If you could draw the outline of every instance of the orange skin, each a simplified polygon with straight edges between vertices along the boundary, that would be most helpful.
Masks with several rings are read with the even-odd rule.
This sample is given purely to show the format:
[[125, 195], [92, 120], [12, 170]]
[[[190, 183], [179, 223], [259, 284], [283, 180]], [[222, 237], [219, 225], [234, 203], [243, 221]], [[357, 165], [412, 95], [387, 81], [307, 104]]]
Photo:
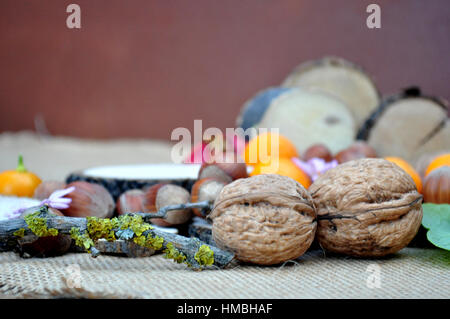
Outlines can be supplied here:
[[296, 165], [292, 161], [291, 159], [285, 158], [280, 158], [277, 160], [273, 160], [266, 164], [260, 163], [255, 165], [253, 170], [250, 174], [250, 176], [253, 176], [261, 174], [276, 174], [289, 177], [297, 181], [306, 188], [307, 188], [311, 185], [311, 181], [308, 175]]
[[34, 174], [27, 171], [23, 165], [23, 161], [21, 155], [19, 158], [19, 164], [16, 170], [9, 170], [5, 171], [0, 174], [0, 194], [3, 195], [23, 197], [32, 197], [37, 186], [42, 182], [40, 178]]
[[[277, 149], [278, 153], [278, 158], [285, 158], [300, 157], [293, 143], [287, 138], [280, 134], [276, 134], [269, 132], [258, 135], [250, 140], [245, 147], [243, 156], [245, 161], [247, 165], [253, 165], [263, 163], [268, 164], [272, 160], [274, 160], [275, 154], [272, 154], [272, 147]], [[259, 152], [267, 153], [265, 154], [259, 154]]]
[[431, 161], [426, 170], [425, 175], [426, 176], [432, 171], [443, 166], [450, 166], [450, 153], [448, 153], [438, 156]]

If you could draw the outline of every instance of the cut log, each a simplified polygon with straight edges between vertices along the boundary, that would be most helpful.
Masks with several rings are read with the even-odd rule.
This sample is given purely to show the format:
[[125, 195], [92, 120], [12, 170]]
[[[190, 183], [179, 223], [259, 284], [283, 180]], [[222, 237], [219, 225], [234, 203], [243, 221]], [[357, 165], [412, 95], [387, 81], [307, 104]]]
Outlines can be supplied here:
[[298, 153], [303, 154], [307, 148], [314, 144], [324, 144], [332, 153], [336, 153], [348, 147], [353, 143], [356, 133], [355, 123], [351, 113], [347, 107], [343, 102], [319, 89], [311, 88], [296, 88], [288, 91], [273, 99], [260, 121], [255, 127], [269, 129], [278, 128], [280, 134], [288, 138], [296, 146]]
[[242, 128], [246, 130], [249, 128], [254, 127], [260, 122], [264, 114], [270, 105], [273, 100], [278, 97], [282, 94], [287, 92], [291, 90], [290, 88], [274, 87], [270, 87], [259, 92], [249, 100], [245, 102], [236, 121], [236, 126]]
[[358, 138], [367, 140], [370, 146], [374, 147], [380, 157], [391, 156], [398, 156], [410, 162], [414, 165], [418, 164], [419, 159], [427, 154], [438, 153], [445, 151], [450, 151], [450, 120], [448, 117], [448, 102], [442, 99], [427, 96], [423, 96], [418, 88], [409, 88], [400, 93], [385, 98], [377, 109], [369, 118], [361, 128], [358, 134]]
[[285, 87], [311, 86], [320, 88], [331, 94], [341, 99], [350, 109], [358, 128], [376, 108], [380, 100], [380, 95], [373, 81], [370, 77], [361, 67], [354, 64], [341, 58], [333, 57], [324, 57], [323, 59], [308, 61], [297, 66], [288, 76], [281, 85]]

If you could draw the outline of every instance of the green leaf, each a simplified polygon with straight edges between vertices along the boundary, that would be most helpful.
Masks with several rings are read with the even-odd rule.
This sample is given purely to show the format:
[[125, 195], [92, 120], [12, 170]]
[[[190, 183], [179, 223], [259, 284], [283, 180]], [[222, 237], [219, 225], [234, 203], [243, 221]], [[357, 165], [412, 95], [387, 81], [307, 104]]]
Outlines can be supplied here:
[[423, 214], [422, 225], [428, 229], [427, 236], [428, 240], [436, 246], [446, 250], [450, 250], [450, 204], [437, 204], [427, 203], [423, 205]]

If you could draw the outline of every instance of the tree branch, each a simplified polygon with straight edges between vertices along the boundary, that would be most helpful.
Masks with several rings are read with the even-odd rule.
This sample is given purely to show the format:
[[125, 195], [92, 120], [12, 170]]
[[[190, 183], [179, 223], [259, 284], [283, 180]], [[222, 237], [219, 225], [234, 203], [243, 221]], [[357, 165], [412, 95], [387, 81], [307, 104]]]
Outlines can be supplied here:
[[234, 258], [234, 254], [214, 246], [208, 245], [196, 238], [190, 238], [162, 231], [154, 228], [144, 221], [153, 218], [164, 218], [167, 212], [173, 210], [196, 207], [201, 208], [209, 207], [211, 204], [207, 202], [199, 202], [180, 205], [166, 206], [156, 213], [129, 213], [118, 218], [108, 219], [101, 219], [93, 217], [83, 218], [49, 215], [47, 206], [36, 207], [36, 212], [30, 217], [12, 219], [0, 222], [0, 243], [11, 243], [24, 236], [35, 235], [36, 229], [31, 229], [34, 221], [43, 221], [44, 231], [56, 229], [59, 234], [70, 234], [72, 238], [83, 243], [92, 256], [96, 258], [101, 252], [93, 245], [98, 239], [102, 238], [112, 241], [119, 239], [134, 242], [141, 246], [163, 250], [168, 258], [172, 258], [179, 263], [184, 262], [194, 269], [200, 269], [206, 266], [215, 266], [219, 268], [225, 268]]

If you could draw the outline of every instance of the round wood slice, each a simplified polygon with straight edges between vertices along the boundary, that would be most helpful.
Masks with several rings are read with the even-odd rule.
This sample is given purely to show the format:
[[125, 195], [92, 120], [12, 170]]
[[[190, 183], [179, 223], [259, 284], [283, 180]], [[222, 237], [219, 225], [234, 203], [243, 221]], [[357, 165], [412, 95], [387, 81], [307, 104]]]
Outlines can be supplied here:
[[124, 192], [130, 189], [141, 189], [159, 183], [169, 183], [178, 185], [184, 187], [189, 191], [197, 178], [200, 164], [181, 164], [163, 163], [161, 164], [125, 165], [113, 166], [106, 166], [90, 168], [79, 172], [75, 172], [69, 175], [66, 180], [67, 183], [78, 181], [84, 181], [101, 184], [109, 191], [115, 200]]
[[260, 121], [256, 126], [258, 128], [278, 128], [280, 133], [293, 142], [299, 153], [303, 153], [309, 147], [314, 144], [323, 144], [327, 146], [333, 154], [350, 146], [354, 141], [356, 133], [355, 123], [351, 113], [347, 107], [343, 102], [319, 89], [311, 88], [295, 88], [279, 96], [273, 100]]
[[341, 58], [333, 57], [325, 57], [321, 59], [309, 61], [301, 64], [294, 69], [283, 82], [282, 86], [286, 87], [309, 86], [318, 87], [339, 98], [348, 105], [354, 117], [357, 127], [359, 127], [376, 108], [380, 100], [380, 94], [374, 83], [368, 74], [360, 67], [352, 63]]
[[370, 117], [361, 128], [358, 134], [358, 138], [367, 140], [370, 146], [374, 147], [380, 157], [391, 156], [397, 156], [409, 161], [414, 164], [424, 155], [445, 151], [450, 151], [450, 120], [448, 116], [448, 103], [441, 99], [427, 96], [423, 96], [418, 88], [409, 88], [398, 94], [390, 96], [383, 100], [379, 107]]
[[274, 87], [270, 87], [259, 92], [249, 100], [245, 102], [236, 121], [236, 126], [244, 129], [245, 130], [258, 124], [261, 120], [264, 114], [270, 105], [271, 101], [283, 94], [291, 90], [291, 88]]

